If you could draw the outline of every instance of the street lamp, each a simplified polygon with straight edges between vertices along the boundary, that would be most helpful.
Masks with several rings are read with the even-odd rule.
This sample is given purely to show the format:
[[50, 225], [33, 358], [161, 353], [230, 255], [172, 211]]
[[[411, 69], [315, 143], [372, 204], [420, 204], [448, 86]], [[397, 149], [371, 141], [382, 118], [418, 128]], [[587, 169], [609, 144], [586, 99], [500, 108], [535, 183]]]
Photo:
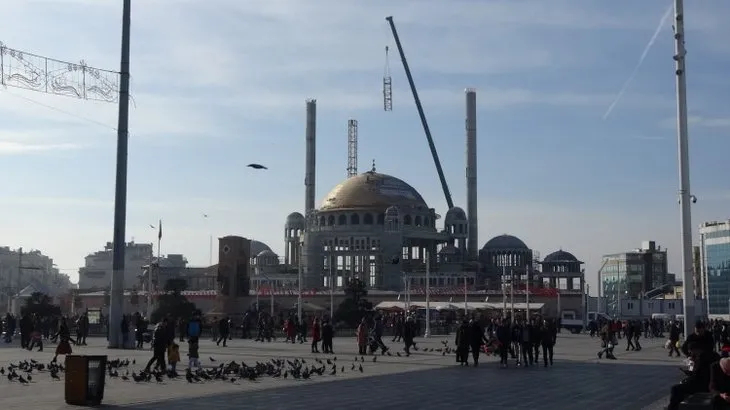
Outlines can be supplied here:
[[426, 320], [425, 328], [424, 337], [429, 339], [430, 335], [430, 260], [431, 254], [427, 249], [425, 252], [426, 262], [426, 269], [425, 274], [426, 278], [426, 282], [425, 299], [426, 305], [425, 322]]
[[[148, 321], [151, 317], [153, 306], [153, 298], [152, 294], [153, 280], [152, 278], [153, 274], [153, 264], [154, 250], [152, 250], [150, 256], [150, 261], [148, 271], [147, 296], [147, 315]], [[160, 251], [162, 232], [161, 219], [158, 225], [151, 224], [149, 225], [150, 229], [156, 230], [158, 231], [157, 250], [157, 265], [158, 273], [159, 275], [160, 259], [161, 256]], [[152, 249], [152, 243], [151, 246]]]
[[[267, 275], [262, 273], [259, 270], [258, 275], [263, 277], [267, 280], [268, 288], [270, 299], [270, 316], [274, 318], [274, 292], [272, 284], [273, 281]], [[256, 300], [256, 311], [259, 312], [259, 300], [261, 279], [257, 279]]]
[[333, 261], [332, 252], [330, 249], [329, 266], [329, 277], [330, 309], [330, 321], [334, 321], [334, 289], [335, 285], [333, 275]]

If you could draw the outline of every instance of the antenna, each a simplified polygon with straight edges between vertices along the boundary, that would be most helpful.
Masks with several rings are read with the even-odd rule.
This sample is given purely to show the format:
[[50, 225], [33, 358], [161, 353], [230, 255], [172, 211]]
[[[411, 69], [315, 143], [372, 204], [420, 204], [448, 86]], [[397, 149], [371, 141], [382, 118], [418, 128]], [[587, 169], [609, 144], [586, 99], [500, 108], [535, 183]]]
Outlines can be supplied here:
[[392, 79], [390, 74], [389, 59], [389, 47], [385, 45], [385, 64], [383, 80], [383, 95], [384, 111], [392, 111]]
[[358, 175], [357, 165], [358, 161], [358, 121], [354, 119], [350, 119], [348, 122], [348, 159], [347, 174], [348, 178]]

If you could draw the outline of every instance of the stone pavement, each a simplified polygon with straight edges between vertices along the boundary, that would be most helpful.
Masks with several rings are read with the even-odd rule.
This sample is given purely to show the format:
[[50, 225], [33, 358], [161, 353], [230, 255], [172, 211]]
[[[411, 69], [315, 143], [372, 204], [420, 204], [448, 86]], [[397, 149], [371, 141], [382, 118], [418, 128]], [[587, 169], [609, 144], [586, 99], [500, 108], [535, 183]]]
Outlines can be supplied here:
[[[600, 361], [596, 358], [597, 340], [584, 335], [560, 334], [556, 348], [555, 366], [547, 369], [542, 367], [499, 369], [494, 358], [489, 358], [478, 368], [463, 368], [455, 364], [455, 357], [419, 351], [409, 358], [379, 356], [376, 363], [366, 356], [363, 373], [349, 371], [356, 349], [352, 339], [336, 339], [334, 344], [338, 363], [345, 366], [345, 372], [304, 381], [264, 378], [255, 382], [214, 382], [190, 384], [182, 380], [167, 381], [163, 384], [126, 382], [120, 379], [107, 378], [104, 405], [133, 410], [166, 410], [181, 407], [217, 409], [308, 409], [329, 405], [335, 409], [459, 409], [551, 409], [632, 410], [662, 408], [670, 385], [677, 382], [681, 376], [679, 359], [668, 359], [662, 347], [663, 340], [645, 340], [642, 352], [618, 352], [618, 361]], [[313, 357], [307, 344], [261, 343], [245, 340], [233, 340], [227, 348], [217, 347], [211, 341], [202, 341], [200, 351], [205, 366], [231, 360], [244, 361], [250, 364], [272, 358]], [[63, 402], [63, 382], [53, 382], [47, 374], [38, 373], [27, 387], [0, 377], [0, 394], [3, 410], [28, 409], [49, 410], [73, 408]], [[75, 348], [77, 354], [105, 354], [112, 358], [127, 358], [137, 361], [129, 370], [139, 370], [151, 355], [149, 350], [109, 350], [102, 339], [92, 339], [88, 347]], [[55, 345], [49, 345], [44, 352], [27, 352], [15, 347], [0, 347], [0, 366], [31, 357], [43, 362], [50, 361]], [[440, 347], [442, 336], [419, 342], [420, 347]], [[181, 345], [181, 356], [185, 355], [186, 346]]]

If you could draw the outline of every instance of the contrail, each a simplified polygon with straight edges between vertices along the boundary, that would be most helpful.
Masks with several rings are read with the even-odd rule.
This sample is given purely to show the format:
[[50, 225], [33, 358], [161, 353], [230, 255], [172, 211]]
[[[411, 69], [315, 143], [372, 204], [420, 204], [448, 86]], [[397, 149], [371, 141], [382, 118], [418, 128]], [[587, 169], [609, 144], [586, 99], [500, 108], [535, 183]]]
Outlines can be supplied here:
[[640, 68], [658, 37], [666, 22], [673, 10], [673, 5], [670, 5], [663, 15], [655, 31], [643, 51], [636, 65], [628, 78], [623, 84], [623, 85], [613, 101], [609, 106], [602, 118], [604, 121], [609, 117], [613, 110], [624, 94], [638, 73]]

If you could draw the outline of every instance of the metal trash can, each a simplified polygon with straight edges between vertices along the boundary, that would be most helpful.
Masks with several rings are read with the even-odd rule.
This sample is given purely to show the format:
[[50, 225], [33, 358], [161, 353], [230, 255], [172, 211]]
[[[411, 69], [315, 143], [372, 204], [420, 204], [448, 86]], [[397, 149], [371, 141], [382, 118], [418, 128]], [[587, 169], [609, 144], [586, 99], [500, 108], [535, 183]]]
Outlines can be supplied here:
[[97, 406], [101, 404], [104, 392], [107, 361], [107, 356], [70, 355], [66, 357], [65, 364], [66, 368], [65, 375], [65, 400], [67, 404], [83, 406]]

